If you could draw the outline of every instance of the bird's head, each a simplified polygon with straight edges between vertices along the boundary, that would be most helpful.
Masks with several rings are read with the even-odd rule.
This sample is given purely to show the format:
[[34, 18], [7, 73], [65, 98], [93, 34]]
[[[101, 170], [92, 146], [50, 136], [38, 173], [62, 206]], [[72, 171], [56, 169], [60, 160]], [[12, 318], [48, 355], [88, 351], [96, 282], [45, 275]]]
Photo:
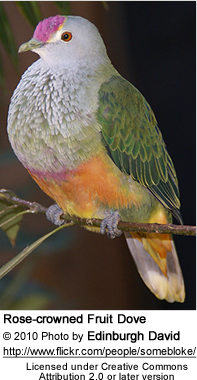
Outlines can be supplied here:
[[86, 60], [90, 60], [94, 57], [95, 60], [102, 61], [108, 59], [105, 46], [101, 37], [96, 27], [90, 21], [78, 16], [62, 16], [58, 15], [56, 16], [45, 19], [38, 24], [33, 34], [33, 38], [19, 47], [19, 52], [32, 51], [36, 53], [51, 66], [55, 65], [60, 66], [60, 65], [69, 66], [86, 58]]

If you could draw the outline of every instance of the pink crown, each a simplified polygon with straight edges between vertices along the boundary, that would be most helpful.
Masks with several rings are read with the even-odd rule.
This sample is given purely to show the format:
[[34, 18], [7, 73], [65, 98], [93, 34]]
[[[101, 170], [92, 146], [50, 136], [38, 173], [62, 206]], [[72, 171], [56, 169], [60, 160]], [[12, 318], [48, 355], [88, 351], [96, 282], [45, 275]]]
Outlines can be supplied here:
[[47, 18], [40, 22], [39, 23], [36, 28], [34, 32], [33, 37], [40, 41], [45, 42], [49, 40], [54, 32], [56, 32], [60, 26], [61, 25], [62, 25], [66, 18], [66, 17], [58, 15], [56, 16]]

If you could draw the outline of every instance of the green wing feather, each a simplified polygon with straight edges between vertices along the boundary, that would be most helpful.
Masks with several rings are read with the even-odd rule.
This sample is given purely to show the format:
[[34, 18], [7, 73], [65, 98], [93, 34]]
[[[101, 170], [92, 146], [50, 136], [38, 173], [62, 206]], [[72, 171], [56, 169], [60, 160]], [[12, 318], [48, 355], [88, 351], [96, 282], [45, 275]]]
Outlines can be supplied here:
[[116, 75], [110, 78], [109, 81], [103, 83], [99, 91], [99, 107], [97, 115], [99, 121], [102, 126], [102, 137], [108, 153], [111, 158], [121, 171], [129, 175], [145, 187], [177, 218], [179, 222], [183, 222], [179, 211], [180, 205], [178, 183], [173, 163], [168, 153], [160, 131], [158, 128], [156, 119], [152, 110], [146, 100], [134, 86], [120, 76]]

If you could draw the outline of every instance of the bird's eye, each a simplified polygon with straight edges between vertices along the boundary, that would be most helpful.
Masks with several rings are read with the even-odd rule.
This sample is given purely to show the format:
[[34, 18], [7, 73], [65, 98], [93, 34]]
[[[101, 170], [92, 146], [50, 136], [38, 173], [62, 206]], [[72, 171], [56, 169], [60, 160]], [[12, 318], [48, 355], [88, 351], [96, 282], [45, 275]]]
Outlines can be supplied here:
[[66, 42], [70, 41], [72, 38], [72, 34], [69, 32], [63, 32], [61, 36], [61, 39]]

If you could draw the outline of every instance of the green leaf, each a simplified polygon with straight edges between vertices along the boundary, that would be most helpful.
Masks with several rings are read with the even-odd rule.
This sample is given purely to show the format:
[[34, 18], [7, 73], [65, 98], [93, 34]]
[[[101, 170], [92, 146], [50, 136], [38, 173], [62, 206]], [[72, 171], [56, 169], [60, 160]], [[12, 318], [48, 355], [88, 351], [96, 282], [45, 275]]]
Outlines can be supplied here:
[[[20, 227], [20, 223], [22, 219], [22, 214], [26, 213], [21, 206], [15, 205], [11, 205], [8, 201], [0, 199], [0, 228], [5, 232], [11, 243], [13, 247], [14, 246], [18, 232]], [[10, 196], [15, 196], [14, 192], [8, 191], [8, 192]]]
[[11, 306], [11, 309], [14, 310], [40, 310], [46, 308], [48, 308], [47, 307], [51, 301], [51, 297], [49, 295], [37, 293], [35, 291], [34, 293], [14, 302]]
[[54, 2], [59, 9], [61, 13], [61, 14], [65, 15], [69, 15], [70, 13], [70, 6], [68, 1], [54, 1]]
[[9, 22], [3, 6], [1, 1], [0, 4], [0, 39], [11, 60], [15, 67], [16, 69], [18, 65], [18, 57], [17, 50], [15, 42], [14, 35], [12, 31], [11, 26]]
[[5, 90], [4, 75], [4, 71], [2, 62], [1, 55], [0, 56], [0, 86]]
[[16, 5], [23, 15], [33, 28], [35, 28], [39, 22], [43, 18], [41, 12], [40, 8], [37, 1], [15, 1], [15, 3]]
[[14, 310], [25, 309], [40, 309], [46, 307], [51, 302], [53, 298], [49, 292], [41, 290], [42, 288], [37, 290], [33, 288], [28, 289], [27, 286], [28, 280], [33, 270], [37, 264], [37, 257], [35, 254], [31, 259], [24, 262], [22, 266], [18, 272], [14, 273], [12, 280], [4, 283], [7, 284], [2, 288], [4, 289], [0, 296], [0, 310], [10, 309]]
[[109, 11], [110, 9], [109, 5], [107, 1], [102, 1], [103, 6], [105, 10], [105, 11]]
[[16, 256], [7, 263], [2, 267], [0, 269], [0, 279], [6, 275], [8, 273], [22, 261], [32, 252], [39, 246], [49, 237], [53, 235], [55, 233], [63, 228], [70, 226], [73, 223], [67, 223], [69, 224], [64, 224], [61, 226], [53, 230], [49, 233], [40, 238], [29, 246], [27, 247]]

